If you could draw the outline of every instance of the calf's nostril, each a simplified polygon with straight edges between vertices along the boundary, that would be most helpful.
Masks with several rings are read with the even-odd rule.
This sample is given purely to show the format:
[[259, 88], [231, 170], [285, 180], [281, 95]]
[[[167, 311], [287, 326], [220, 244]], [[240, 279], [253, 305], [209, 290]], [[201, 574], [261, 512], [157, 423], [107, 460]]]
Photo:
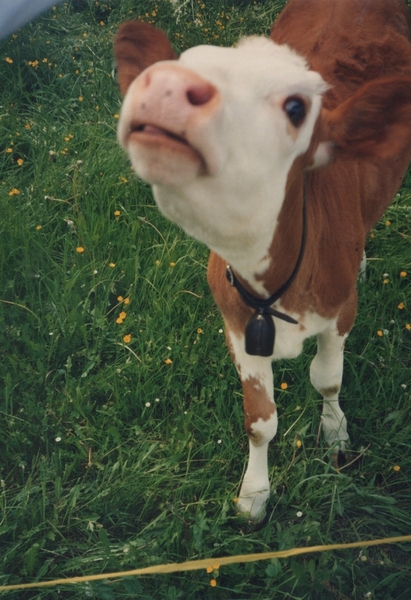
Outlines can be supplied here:
[[215, 91], [211, 85], [207, 84], [198, 84], [190, 87], [186, 92], [186, 96], [190, 104], [194, 106], [200, 106], [206, 104], [211, 100], [214, 95]]

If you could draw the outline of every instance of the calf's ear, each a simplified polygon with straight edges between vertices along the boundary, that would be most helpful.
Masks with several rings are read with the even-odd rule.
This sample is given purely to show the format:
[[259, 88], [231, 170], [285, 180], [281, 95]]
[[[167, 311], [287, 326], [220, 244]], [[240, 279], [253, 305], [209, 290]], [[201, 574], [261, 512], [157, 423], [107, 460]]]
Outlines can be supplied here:
[[171, 60], [177, 58], [167, 37], [164, 32], [144, 22], [132, 21], [128, 21], [121, 25], [116, 36], [114, 44], [114, 50], [118, 71], [118, 79], [121, 92], [125, 94], [130, 84], [143, 70], [156, 62], [164, 60]]
[[354, 158], [367, 157], [387, 160], [394, 159], [402, 154], [411, 150], [411, 78], [405, 77], [393, 77], [370, 82], [361, 87], [354, 95], [328, 114], [326, 130], [326, 138], [335, 144], [336, 153]]

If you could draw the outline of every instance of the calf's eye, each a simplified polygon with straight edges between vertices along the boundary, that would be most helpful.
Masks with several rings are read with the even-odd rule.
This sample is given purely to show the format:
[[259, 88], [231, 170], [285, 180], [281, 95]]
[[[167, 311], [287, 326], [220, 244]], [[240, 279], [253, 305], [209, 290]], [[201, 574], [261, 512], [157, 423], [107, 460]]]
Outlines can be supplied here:
[[301, 98], [297, 97], [290, 97], [285, 100], [283, 107], [284, 110], [293, 126], [295, 127], [299, 127], [305, 119], [306, 113], [306, 107], [304, 102]]

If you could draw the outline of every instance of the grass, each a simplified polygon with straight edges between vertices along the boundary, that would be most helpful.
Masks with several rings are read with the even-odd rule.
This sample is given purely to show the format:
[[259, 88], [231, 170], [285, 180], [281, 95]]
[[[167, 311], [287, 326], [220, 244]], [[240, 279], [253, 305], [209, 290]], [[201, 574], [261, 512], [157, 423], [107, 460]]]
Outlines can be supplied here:
[[[346, 349], [343, 400], [354, 448], [355, 464], [338, 472], [330, 466], [325, 446], [317, 442], [320, 400], [308, 382], [308, 367], [315, 347], [311, 341], [299, 360], [275, 364], [276, 397], [281, 415], [279, 433], [269, 452], [273, 493], [268, 525], [256, 533], [237, 518], [232, 506], [247, 454], [239, 383], [225, 347], [221, 318], [208, 292], [205, 275], [208, 251], [163, 219], [155, 207], [149, 188], [135, 177], [116, 142], [116, 125], [121, 103], [113, 72], [112, 39], [121, 20], [140, 17], [166, 29], [178, 51], [197, 43], [231, 44], [243, 33], [266, 33], [284, 1], [251, 3], [220, 0], [182, 2], [180, 10], [167, 1], [79, 0], [62, 4], [2, 43], [0, 54], [0, 268], [0, 581], [2, 585], [135, 568], [161, 563], [409, 534], [411, 529], [410, 387], [411, 176], [407, 177], [396, 199], [369, 239], [367, 281], [360, 285], [359, 315]], [[85, 584], [6, 594], [11, 599], [97, 598], [188, 599], [361, 599], [408, 600], [411, 583], [411, 546], [406, 544], [303, 556], [296, 559], [236, 565], [219, 569], [216, 588], [210, 587], [211, 574], [197, 572]]]

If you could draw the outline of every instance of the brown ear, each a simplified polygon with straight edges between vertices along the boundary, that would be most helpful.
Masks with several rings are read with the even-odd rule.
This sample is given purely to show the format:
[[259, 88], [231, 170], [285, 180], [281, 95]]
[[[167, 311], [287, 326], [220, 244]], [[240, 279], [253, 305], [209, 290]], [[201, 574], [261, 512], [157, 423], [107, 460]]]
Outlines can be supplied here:
[[326, 138], [335, 143], [337, 147], [337, 153], [353, 157], [366, 157], [385, 159], [395, 158], [411, 149], [411, 78], [405, 77], [392, 77], [381, 80], [375, 80], [362, 86], [353, 96], [329, 113], [327, 127]]
[[115, 56], [118, 69], [118, 79], [121, 92], [125, 94], [130, 84], [144, 69], [158, 61], [165, 60], [171, 60], [177, 58], [165, 33], [162, 31], [144, 22], [133, 21], [129, 21], [122, 24], [119, 29], [115, 39], [114, 46]]

